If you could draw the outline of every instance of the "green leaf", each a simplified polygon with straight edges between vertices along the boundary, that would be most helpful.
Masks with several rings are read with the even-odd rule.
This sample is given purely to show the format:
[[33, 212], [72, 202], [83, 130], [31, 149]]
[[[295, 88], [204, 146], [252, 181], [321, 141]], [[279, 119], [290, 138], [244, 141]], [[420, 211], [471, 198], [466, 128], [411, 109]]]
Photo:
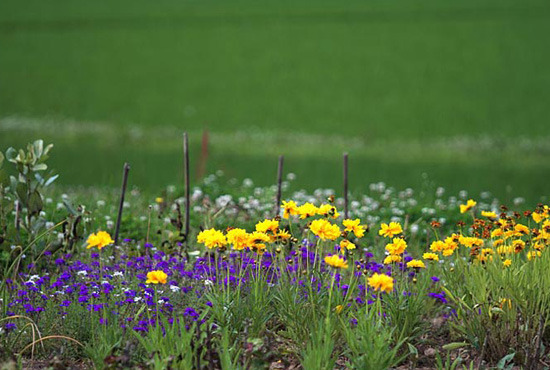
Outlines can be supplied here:
[[4, 159], [4, 156], [2, 152], [0, 152], [0, 168], [2, 167]]
[[6, 152], [6, 156], [7, 160], [13, 163], [16, 163], [16, 161], [15, 159], [17, 155], [17, 151], [12, 147], [9, 147]]
[[43, 152], [43, 140], [37, 140], [33, 143], [34, 151], [36, 158], [40, 158], [42, 156]]
[[29, 213], [34, 214], [38, 214], [43, 208], [43, 203], [42, 198], [40, 194], [38, 191], [34, 191], [31, 195], [29, 201], [28, 207], [29, 209]]
[[497, 364], [497, 368], [500, 369], [504, 369], [508, 363], [510, 363], [513, 359], [515, 355], [515, 353], [512, 353], [505, 356], [501, 359], [499, 361]]
[[47, 165], [43, 163], [39, 164], [37, 164], [32, 167], [33, 171], [42, 171], [47, 169]]
[[16, 193], [19, 199], [23, 204], [23, 205], [27, 206], [28, 202], [27, 190], [27, 186], [25, 183], [19, 182], [18, 182], [15, 188]]
[[465, 342], [451, 342], [453, 343], [449, 343], [441, 347], [445, 350], [448, 351], [450, 351], [455, 350], [469, 345], [469, 343]]

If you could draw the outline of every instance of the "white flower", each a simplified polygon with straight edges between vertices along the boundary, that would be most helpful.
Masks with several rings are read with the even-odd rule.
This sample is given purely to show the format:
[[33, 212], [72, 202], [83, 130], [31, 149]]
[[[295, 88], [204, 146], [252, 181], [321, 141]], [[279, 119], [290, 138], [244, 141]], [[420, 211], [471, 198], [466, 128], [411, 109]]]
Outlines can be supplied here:
[[115, 277], [116, 276], [123, 276], [123, 273], [121, 271], [118, 271], [114, 272], [113, 276]]
[[171, 285], [170, 288], [172, 292], [176, 292], [180, 291], [180, 287], [173, 285]]
[[97, 204], [98, 207], [102, 207], [105, 206], [106, 202], [103, 200], [98, 200], [96, 204]]
[[88, 272], [87, 274], [87, 271], [83, 270], [81, 270], [77, 272], [77, 275], [83, 276], [87, 276]]

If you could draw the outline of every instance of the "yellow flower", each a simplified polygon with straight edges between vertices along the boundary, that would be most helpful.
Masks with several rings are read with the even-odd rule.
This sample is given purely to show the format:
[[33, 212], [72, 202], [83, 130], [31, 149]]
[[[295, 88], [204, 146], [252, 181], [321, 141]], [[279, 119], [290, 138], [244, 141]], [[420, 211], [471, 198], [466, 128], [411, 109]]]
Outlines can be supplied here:
[[318, 214], [320, 215], [329, 216], [333, 218], [334, 219], [338, 218], [340, 214], [338, 213], [337, 209], [333, 205], [327, 204], [322, 204], [318, 209]]
[[517, 236], [527, 235], [531, 232], [530, 231], [528, 227], [522, 224], [516, 224], [514, 228], [517, 234], [515, 235]]
[[165, 200], [161, 197], [157, 197], [156, 199], [155, 197], [155, 202], [160, 204], [161, 203], [165, 202], [163, 201]]
[[204, 244], [208, 248], [210, 249], [218, 247], [224, 247], [227, 243], [227, 239], [225, 235], [220, 231], [211, 228], [200, 232], [197, 236], [197, 242]]
[[343, 221], [343, 226], [345, 227], [345, 231], [352, 232], [354, 233], [357, 238], [360, 238], [364, 236], [365, 232], [365, 230], [364, 226], [360, 225], [360, 219], [350, 220], [352, 219], [346, 219], [344, 220]]
[[535, 222], [538, 223], [539, 223], [543, 220], [549, 217], [548, 206], [545, 205], [543, 210], [541, 211], [536, 211], [532, 213], [532, 217]]
[[319, 219], [311, 222], [309, 229], [317, 236], [322, 240], [334, 240], [338, 238], [341, 234], [339, 227], [336, 225], [332, 224], [328, 221], [324, 219]]
[[386, 250], [392, 255], [402, 255], [407, 247], [407, 244], [404, 239], [400, 238], [393, 238], [393, 242], [389, 244], [386, 245]]
[[286, 240], [290, 238], [291, 236], [291, 234], [286, 230], [279, 230], [276, 235], [277, 238], [279, 239]]
[[249, 235], [244, 229], [238, 228], [234, 228], [228, 231], [226, 236], [228, 243], [233, 244], [233, 249], [238, 250], [242, 250], [248, 247], [249, 241]]
[[299, 207], [298, 208], [298, 215], [299, 213], [301, 219], [303, 219], [314, 216], [318, 213], [318, 208], [314, 205], [313, 204], [308, 202]]
[[417, 260], [413, 259], [414, 260], [409, 261], [406, 266], [409, 268], [425, 268], [425, 264], [421, 260]]
[[531, 251], [527, 253], [527, 256], [528, 260], [531, 260], [542, 256], [542, 253], [540, 251], [536, 250], [537, 251]]
[[394, 236], [402, 233], [403, 232], [402, 228], [400, 224], [396, 222], [390, 222], [390, 224], [383, 223], [381, 224], [381, 228], [379, 231], [379, 235], [386, 237], [392, 238]]
[[282, 205], [283, 211], [283, 218], [288, 219], [290, 215], [295, 215], [299, 214], [299, 212], [298, 207], [294, 201], [283, 201]]
[[465, 213], [471, 209], [476, 206], [476, 204], [478, 203], [471, 199], [469, 199], [466, 205], [460, 205], [460, 213]]
[[398, 263], [402, 261], [402, 260], [401, 256], [397, 255], [387, 255], [383, 261], [383, 263], [387, 265], [387, 264]]
[[342, 253], [344, 253], [344, 250], [351, 250], [356, 249], [356, 245], [345, 239], [341, 241], [339, 246]]
[[427, 260], [438, 261], [439, 261], [439, 256], [435, 253], [424, 253], [423, 255], [423, 259]]
[[483, 248], [477, 257], [477, 259], [481, 262], [492, 261], [493, 259], [492, 254], [493, 256], [494, 252], [491, 248]]
[[87, 248], [88, 249], [95, 247], [96, 247], [100, 250], [106, 246], [114, 243], [114, 241], [111, 237], [110, 234], [104, 231], [100, 231], [96, 233], [98, 234], [92, 234], [88, 237], [87, 242], [88, 245]]
[[383, 274], [373, 273], [372, 277], [368, 278], [368, 282], [369, 286], [376, 290], [383, 291], [387, 292], [388, 293], [392, 291], [393, 289], [393, 282], [394, 284], [393, 278], [387, 275]]
[[333, 255], [331, 256], [325, 256], [324, 260], [326, 264], [335, 268], [342, 268], [346, 269], [348, 268], [348, 264], [344, 259], [337, 255]]
[[504, 231], [500, 228], [496, 228], [498, 229], [494, 229], [491, 233], [491, 238], [499, 237], [504, 235]]
[[512, 246], [516, 254], [522, 251], [525, 247], [526, 243], [522, 240], [513, 240], [512, 242]]
[[439, 252], [445, 249], [446, 247], [446, 246], [445, 242], [439, 240], [431, 243], [430, 250], [433, 252]]
[[506, 267], [507, 267], [511, 266], [512, 262], [510, 259], [507, 259], [503, 261], [503, 265]]
[[279, 221], [275, 220], [267, 219], [265, 220], [257, 223], [255, 227], [256, 231], [259, 232], [266, 233], [270, 230], [275, 235], [277, 231], [279, 226]]
[[155, 270], [157, 271], [151, 271], [147, 273], [147, 277], [146, 284], [166, 284], [167, 280], [167, 274], [164, 272], [160, 270]]
[[497, 214], [494, 212], [486, 211], [482, 211], [481, 214], [484, 218], [485, 217], [492, 219], [496, 219], [497, 218]]
[[269, 243], [271, 240], [270, 236], [264, 233], [258, 232], [254, 232], [250, 234], [249, 235], [249, 247], [254, 251], [260, 254], [263, 254], [266, 248], [266, 243]]
[[[502, 245], [497, 247], [496, 250], [498, 254], [503, 255], [510, 254], [514, 252], [514, 248], [511, 246], [506, 246]], [[498, 240], [502, 241], [501, 239]]]
[[469, 248], [472, 248], [473, 246], [477, 246], [481, 247], [482, 246], [484, 242], [483, 239], [481, 239], [474, 237], [468, 237], [461, 235], [459, 238], [459, 243]]
[[338, 314], [340, 314], [343, 309], [343, 305], [337, 305], [335, 308], [335, 312]]

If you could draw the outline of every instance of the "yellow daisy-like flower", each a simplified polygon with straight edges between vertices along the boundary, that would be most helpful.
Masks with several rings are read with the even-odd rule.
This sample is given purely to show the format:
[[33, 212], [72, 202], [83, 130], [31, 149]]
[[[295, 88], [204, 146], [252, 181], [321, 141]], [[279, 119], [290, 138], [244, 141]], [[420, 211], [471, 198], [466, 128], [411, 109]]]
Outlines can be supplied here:
[[343, 226], [345, 227], [345, 231], [352, 232], [354, 233], [357, 238], [360, 238], [364, 236], [365, 232], [365, 227], [359, 224], [361, 223], [360, 219], [350, 220], [352, 219], [346, 219], [344, 220], [343, 221]]
[[460, 213], [465, 213], [477, 205], [477, 202], [471, 199], [469, 199], [465, 205], [460, 205]]
[[387, 244], [385, 248], [391, 255], [402, 255], [407, 247], [407, 244], [404, 239], [400, 238], [393, 238], [393, 239], [392, 243]]
[[439, 261], [439, 256], [435, 253], [430, 253], [428, 252], [423, 254], [423, 259], [428, 260], [435, 261]]
[[146, 284], [166, 284], [168, 275], [164, 272], [160, 270], [155, 270], [157, 271], [152, 271], [148, 272], [147, 277]]
[[286, 240], [290, 238], [291, 236], [291, 234], [286, 230], [279, 230], [276, 235], [275, 235], [277, 239]]
[[100, 250], [106, 246], [114, 243], [114, 241], [111, 237], [110, 234], [104, 231], [100, 231], [95, 234], [91, 234], [88, 238], [86, 244], [87, 242], [87, 249], [91, 248], [96, 247]]
[[433, 252], [440, 252], [446, 248], [446, 245], [444, 241], [438, 240], [431, 243], [430, 250]]
[[318, 214], [321, 215], [333, 218], [334, 219], [338, 218], [340, 214], [334, 206], [330, 204], [322, 204], [318, 209]]
[[402, 233], [403, 232], [402, 228], [400, 224], [396, 222], [390, 222], [390, 224], [383, 223], [381, 224], [381, 228], [379, 231], [379, 235], [386, 237], [392, 238], [394, 236]]
[[506, 267], [507, 267], [511, 266], [512, 262], [510, 259], [507, 259], [503, 261], [503, 265]]
[[471, 248], [474, 246], [479, 246], [479, 247], [483, 246], [484, 242], [483, 239], [481, 239], [474, 237], [468, 237], [461, 235], [459, 238], [459, 242], [466, 247]]
[[414, 260], [409, 261], [406, 266], [409, 268], [425, 268], [425, 265], [423, 261], [419, 260], [412, 259]]
[[318, 213], [318, 208], [314, 205], [313, 204], [308, 202], [298, 207], [298, 215], [299, 213], [301, 219], [303, 219], [314, 216]]
[[248, 247], [250, 235], [244, 229], [238, 228], [233, 228], [227, 232], [226, 238], [229, 243], [233, 245], [233, 249], [238, 250], [242, 250]]
[[398, 263], [402, 261], [402, 257], [399, 255], [389, 255], [384, 258], [383, 263], [387, 265], [390, 264], [394, 263]]
[[220, 231], [212, 228], [200, 232], [197, 236], [197, 242], [204, 244], [209, 249], [222, 247], [227, 244], [227, 239], [225, 235]]
[[249, 247], [254, 251], [260, 254], [263, 254], [266, 248], [266, 243], [269, 243], [271, 240], [270, 236], [264, 233], [258, 232], [254, 232], [250, 234], [249, 235]]
[[[514, 253], [514, 248], [511, 246], [506, 246], [502, 245], [495, 248], [498, 254], [503, 255], [510, 254]], [[502, 241], [501, 239], [498, 240]]]
[[527, 254], [527, 256], [528, 260], [532, 260], [538, 258], [542, 256], [542, 252], [537, 250], [533, 251], [529, 251]]
[[275, 235], [279, 227], [279, 221], [275, 220], [267, 219], [266, 220], [259, 222], [255, 225], [255, 228], [257, 232], [267, 233], [269, 231]]
[[516, 224], [514, 228], [517, 234], [516, 234], [517, 236], [528, 235], [530, 232], [529, 228], [525, 225], [521, 224]]
[[387, 275], [375, 273], [369, 279], [368, 277], [368, 282], [369, 286], [373, 288], [374, 290], [383, 291], [389, 293], [394, 290], [393, 289], [394, 282], [393, 278]]
[[345, 249], [350, 250], [356, 249], [356, 245], [345, 239], [341, 241], [339, 245], [340, 247], [341, 252], [344, 253]]
[[342, 268], [347, 269], [348, 267], [348, 263], [344, 259], [337, 255], [333, 255], [331, 256], [325, 256], [324, 260], [326, 264], [335, 268]]
[[322, 240], [335, 240], [342, 234], [338, 226], [334, 224], [332, 224], [328, 221], [324, 219], [319, 219], [311, 222], [309, 229], [311, 230], [313, 234], [317, 236]]
[[536, 211], [532, 213], [532, 217], [533, 219], [536, 223], [540, 223], [543, 220], [549, 217], [549, 213], [548, 211], [549, 207], [546, 205], [545, 205], [542, 211]]
[[504, 231], [500, 228], [496, 228], [498, 229], [494, 229], [491, 233], [491, 236], [492, 238], [499, 237], [504, 235]]
[[164, 199], [161, 197], [157, 197], [156, 199], [155, 197], [155, 202], [159, 204], [164, 202]]
[[290, 215], [298, 215], [299, 211], [298, 207], [295, 202], [291, 200], [292, 201], [284, 201], [282, 202], [283, 214], [283, 218], [288, 219]]
[[526, 243], [522, 240], [515, 240], [513, 241], [512, 242], [512, 246], [515, 252], [516, 253], [520, 253], [525, 247]]
[[496, 219], [498, 217], [496, 213], [491, 211], [482, 211], [481, 214], [484, 218], [485, 217], [492, 219]]

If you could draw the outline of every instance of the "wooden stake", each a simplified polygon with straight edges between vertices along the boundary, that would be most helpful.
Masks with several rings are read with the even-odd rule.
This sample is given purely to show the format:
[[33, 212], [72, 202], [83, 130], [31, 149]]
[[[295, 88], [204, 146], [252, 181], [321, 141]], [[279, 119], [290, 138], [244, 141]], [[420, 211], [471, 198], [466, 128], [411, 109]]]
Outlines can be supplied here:
[[188, 261], [189, 259], [188, 251], [189, 247], [189, 242], [190, 222], [190, 195], [189, 162], [189, 158], [188, 135], [186, 131], [183, 135], [183, 143], [184, 165], [184, 182], [185, 190], [184, 188], [185, 196], [185, 252]]
[[274, 217], [278, 216], [279, 214], [280, 207], [282, 194], [282, 180], [283, 172], [284, 156], [280, 154], [278, 161], [277, 183], [277, 191], [275, 209], [274, 213]]
[[123, 209], [125, 194], [127, 185], [128, 175], [130, 169], [130, 165], [126, 162], [123, 167], [123, 174], [121, 190], [121, 194], [118, 213], [115, 232], [114, 243], [116, 246], [118, 243], [119, 234], [120, 228], [121, 220]]

